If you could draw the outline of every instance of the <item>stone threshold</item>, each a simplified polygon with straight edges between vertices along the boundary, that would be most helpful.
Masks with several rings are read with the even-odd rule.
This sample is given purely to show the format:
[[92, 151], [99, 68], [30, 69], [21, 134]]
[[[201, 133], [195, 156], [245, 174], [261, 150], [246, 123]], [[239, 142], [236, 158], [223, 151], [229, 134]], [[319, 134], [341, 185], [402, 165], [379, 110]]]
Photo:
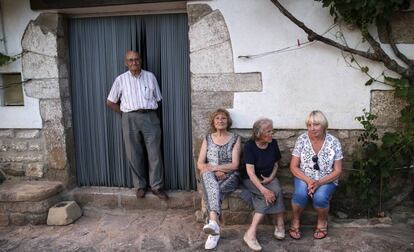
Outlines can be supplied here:
[[123, 209], [127, 210], [142, 209], [167, 210], [168, 209], [182, 209], [195, 210], [201, 208], [201, 198], [199, 193], [195, 191], [168, 191], [169, 200], [165, 201], [161, 200], [150, 192], [146, 193], [145, 198], [137, 199], [136, 194], [136, 189], [129, 188], [107, 187], [99, 187], [93, 186], [91, 187], [78, 187], [68, 192], [67, 199], [76, 201], [82, 208], [87, 207], [93, 207], [107, 209]]

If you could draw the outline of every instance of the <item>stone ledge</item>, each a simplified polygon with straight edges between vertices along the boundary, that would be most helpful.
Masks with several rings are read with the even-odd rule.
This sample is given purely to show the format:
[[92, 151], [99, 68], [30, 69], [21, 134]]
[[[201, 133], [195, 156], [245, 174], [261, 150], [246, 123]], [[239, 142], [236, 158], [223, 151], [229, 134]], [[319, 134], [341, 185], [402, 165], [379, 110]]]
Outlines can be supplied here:
[[198, 192], [176, 191], [168, 192], [170, 199], [167, 201], [162, 201], [150, 192], [147, 193], [144, 199], [137, 199], [135, 195], [135, 189], [125, 188], [97, 187], [79, 187], [74, 189], [69, 193], [78, 204], [82, 207], [89, 206], [113, 209], [119, 208], [128, 210], [137, 209], [155, 209], [159, 210], [176, 209], [195, 209], [200, 208], [201, 203], [201, 199]]
[[16, 202], [27, 201], [34, 202], [41, 201], [59, 193], [63, 191], [63, 185], [61, 182], [43, 181], [21, 181], [17, 183], [12, 181], [7, 181], [0, 185], [0, 202]]
[[262, 91], [262, 86], [261, 73], [254, 72], [250, 73], [233, 73], [211, 74], [193, 74], [192, 78], [192, 91], [208, 91], [217, 92], [221, 91], [242, 92], [257, 92]]

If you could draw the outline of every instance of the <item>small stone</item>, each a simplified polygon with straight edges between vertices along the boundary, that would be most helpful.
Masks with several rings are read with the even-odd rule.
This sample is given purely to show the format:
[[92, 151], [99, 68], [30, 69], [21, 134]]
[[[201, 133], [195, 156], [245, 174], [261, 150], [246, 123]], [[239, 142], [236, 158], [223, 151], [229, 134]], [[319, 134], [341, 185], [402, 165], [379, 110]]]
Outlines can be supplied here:
[[48, 217], [47, 220], [47, 224], [50, 225], [67, 225], [74, 222], [76, 220], [82, 215], [82, 211], [78, 205], [75, 201], [63, 201], [58, 203], [54, 206], [49, 209]]
[[336, 214], [338, 218], [343, 219], [349, 218], [348, 217], [348, 215], [340, 211], [339, 210]]

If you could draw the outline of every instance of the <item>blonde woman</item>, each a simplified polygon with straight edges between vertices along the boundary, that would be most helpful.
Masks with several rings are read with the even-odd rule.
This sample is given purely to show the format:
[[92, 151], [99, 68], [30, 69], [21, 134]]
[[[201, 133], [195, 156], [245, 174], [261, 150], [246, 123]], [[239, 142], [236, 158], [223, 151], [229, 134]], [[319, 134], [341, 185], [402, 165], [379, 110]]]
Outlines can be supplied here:
[[317, 224], [313, 235], [315, 239], [322, 239], [327, 236], [328, 216], [330, 200], [338, 184], [338, 179], [342, 171], [342, 162], [343, 156], [341, 146], [339, 140], [327, 132], [328, 122], [324, 114], [320, 111], [315, 111], [311, 112], [306, 119], [307, 132], [301, 135], [297, 140], [293, 151], [290, 165], [290, 169], [294, 177], [294, 193], [292, 199], [292, 220], [289, 235], [294, 239], [301, 239], [300, 224], [300, 217], [309, 199], [312, 199], [314, 208], [317, 213]]

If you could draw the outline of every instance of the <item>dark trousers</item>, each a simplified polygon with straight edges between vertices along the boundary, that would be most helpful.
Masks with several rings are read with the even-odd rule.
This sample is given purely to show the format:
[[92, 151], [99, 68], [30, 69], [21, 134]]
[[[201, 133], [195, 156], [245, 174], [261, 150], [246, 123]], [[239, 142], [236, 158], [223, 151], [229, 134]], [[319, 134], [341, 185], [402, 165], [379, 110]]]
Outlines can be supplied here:
[[163, 166], [161, 154], [161, 133], [160, 122], [155, 111], [145, 113], [131, 112], [123, 113], [122, 118], [123, 137], [125, 142], [126, 152], [130, 167], [132, 171], [134, 186], [138, 188], [147, 188], [147, 182], [146, 180], [147, 170], [145, 166], [144, 151], [144, 147], [141, 142], [144, 142], [148, 155], [148, 161], [149, 165], [148, 169], [149, 175], [149, 184], [152, 189], [159, 189], [163, 188]]

